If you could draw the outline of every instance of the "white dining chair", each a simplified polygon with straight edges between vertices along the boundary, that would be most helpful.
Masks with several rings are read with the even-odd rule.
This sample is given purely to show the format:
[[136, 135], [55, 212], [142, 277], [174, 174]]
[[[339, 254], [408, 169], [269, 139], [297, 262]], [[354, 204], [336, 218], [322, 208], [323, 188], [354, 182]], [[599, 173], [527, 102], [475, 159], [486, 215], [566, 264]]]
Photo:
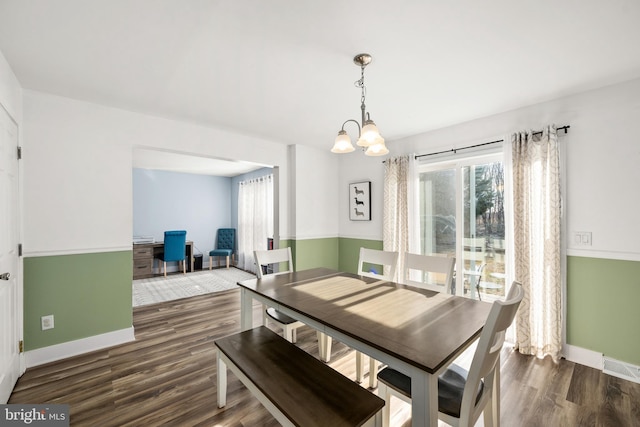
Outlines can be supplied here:
[[[293, 261], [290, 247], [271, 250], [254, 250], [254, 256], [257, 266], [257, 274], [258, 280], [267, 274], [285, 274], [293, 271]], [[272, 307], [267, 307], [263, 312], [263, 325], [268, 326], [269, 318], [283, 330], [283, 337], [294, 344], [297, 340], [296, 329], [304, 325], [303, 323], [279, 311]], [[274, 264], [280, 265], [287, 262], [287, 270], [283, 269], [276, 271], [271, 270]]]
[[[398, 252], [360, 248], [358, 264], [358, 275], [385, 281], [394, 281], [396, 277], [396, 273], [399, 254]], [[330, 359], [332, 338], [325, 334], [318, 332], [318, 337], [321, 359], [327, 363]], [[360, 352], [356, 351], [356, 381], [361, 384], [364, 374], [365, 355]], [[378, 362], [369, 356], [369, 387], [374, 389], [377, 385], [377, 376]], [[372, 266], [376, 266], [380, 268], [379, 272]]]
[[405, 284], [425, 289], [452, 294], [453, 293], [452, 284], [454, 268], [456, 259], [448, 256], [415, 254], [406, 252], [404, 259], [404, 276]]
[[[438, 415], [441, 420], [451, 425], [469, 427], [474, 426], [480, 415], [484, 412], [484, 426], [499, 425], [500, 377], [500, 353], [504, 342], [506, 329], [511, 325], [524, 295], [521, 283], [514, 282], [505, 301], [498, 300], [494, 302], [480, 336], [470, 367], [469, 372], [453, 362], [438, 379]], [[382, 417], [383, 427], [389, 427], [390, 415], [389, 407], [391, 395], [396, 396], [411, 404], [411, 378], [387, 366], [378, 375], [379, 382], [378, 395], [385, 400]]]

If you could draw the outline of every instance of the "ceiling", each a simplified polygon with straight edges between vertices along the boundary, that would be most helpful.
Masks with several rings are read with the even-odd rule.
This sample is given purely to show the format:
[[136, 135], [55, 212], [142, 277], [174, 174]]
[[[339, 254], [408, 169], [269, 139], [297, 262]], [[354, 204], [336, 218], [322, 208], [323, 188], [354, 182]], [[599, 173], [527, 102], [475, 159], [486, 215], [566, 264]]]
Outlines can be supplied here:
[[234, 161], [230, 161], [219, 159], [196, 156], [179, 153], [149, 149], [135, 148], [133, 154], [132, 166], [135, 168], [161, 170], [174, 172], [232, 177], [247, 173], [265, 167], [264, 165], [260, 165], [248, 162]]
[[[0, 48], [23, 88], [254, 135], [281, 143], [309, 145], [329, 149], [343, 121], [360, 117], [360, 90], [352, 84], [360, 77], [360, 70], [351, 60], [356, 53], [369, 52], [374, 60], [366, 69], [367, 109], [387, 141], [640, 77], [640, 2], [636, 0], [469, 0], [447, 1], [325, 0], [321, 1], [249, 0], [0, 0]], [[356, 129], [346, 127], [354, 139]]]

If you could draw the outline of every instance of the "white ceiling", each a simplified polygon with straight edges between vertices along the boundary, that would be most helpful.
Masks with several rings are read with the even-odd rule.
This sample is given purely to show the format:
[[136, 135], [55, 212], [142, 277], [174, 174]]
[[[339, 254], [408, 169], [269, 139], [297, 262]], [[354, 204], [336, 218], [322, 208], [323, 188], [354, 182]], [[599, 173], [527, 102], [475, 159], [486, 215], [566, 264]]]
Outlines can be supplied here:
[[0, 48], [24, 88], [141, 112], [239, 131], [284, 143], [310, 145], [329, 149], [343, 121], [360, 116], [360, 92], [352, 83], [360, 77], [360, 69], [351, 62], [354, 55], [363, 51], [373, 55], [373, 62], [366, 70], [367, 108], [387, 141], [591, 89], [640, 77], [640, 0], [451, 0], [365, 0], [266, 0], [0, 0]]
[[135, 148], [133, 154], [132, 166], [136, 168], [161, 170], [174, 172], [221, 176], [226, 177], [232, 177], [246, 173], [265, 167], [265, 166], [247, 162], [233, 161], [196, 156], [179, 153], [147, 149]]

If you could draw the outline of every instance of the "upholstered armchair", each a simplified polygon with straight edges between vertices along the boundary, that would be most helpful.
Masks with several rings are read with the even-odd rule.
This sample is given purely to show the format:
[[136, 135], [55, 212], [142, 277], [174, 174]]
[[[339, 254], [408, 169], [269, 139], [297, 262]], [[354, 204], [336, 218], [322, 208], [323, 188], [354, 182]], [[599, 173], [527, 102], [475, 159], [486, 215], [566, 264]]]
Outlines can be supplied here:
[[235, 263], [234, 255], [235, 253], [235, 238], [236, 230], [233, 228], [220, 228], [217, 232], [217, 240], [216, 249], [209, 251], [209, 269], [212, 270], [213, 257], [226, 257], [226, 268], [228, 269], [230, 265], [230, 257], [233, 263]]

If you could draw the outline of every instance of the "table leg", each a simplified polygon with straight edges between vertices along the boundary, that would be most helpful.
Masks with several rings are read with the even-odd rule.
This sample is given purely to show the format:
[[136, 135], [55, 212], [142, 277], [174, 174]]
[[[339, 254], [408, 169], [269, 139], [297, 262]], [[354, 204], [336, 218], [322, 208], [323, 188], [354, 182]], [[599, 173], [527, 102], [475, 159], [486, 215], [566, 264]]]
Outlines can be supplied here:
[[438, 379], [437, 375], [431, 375], [425, 372], [421, 371], [412, 376], [411, 391], [412, 389], [412, 427], [425, 427], [438, 425]]
[[241, 331], [245, 331], [253, 328], [253, 299], [249, 291], [245, 288], [241, 288]]

